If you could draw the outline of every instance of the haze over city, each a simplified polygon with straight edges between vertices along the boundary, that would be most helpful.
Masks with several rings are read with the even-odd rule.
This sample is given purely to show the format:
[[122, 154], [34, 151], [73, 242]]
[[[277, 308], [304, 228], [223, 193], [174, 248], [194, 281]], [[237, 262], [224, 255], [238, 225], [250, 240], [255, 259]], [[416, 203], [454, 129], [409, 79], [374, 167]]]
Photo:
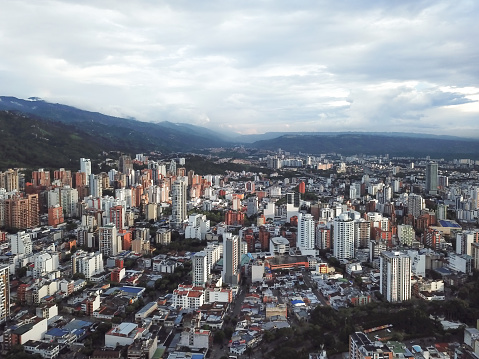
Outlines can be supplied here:
[[95, 0], [76, 3], [65, 1], [1, 1], [0, 24], [0, 94], [25, 98], [36, 96], [50, 102], [57, 102], [120, 117], [133, 117], [139, 120], [183, 122], [240, 133], [259, 133], [271, 131], [397, 131], [479, 137], [479, 82], [477, 69], [478, 57], [478, 3], [473, 1], [329, 2], [306, 1], [302, 3], [258, 1], [229, 2], [165, 1], [116, 2]]

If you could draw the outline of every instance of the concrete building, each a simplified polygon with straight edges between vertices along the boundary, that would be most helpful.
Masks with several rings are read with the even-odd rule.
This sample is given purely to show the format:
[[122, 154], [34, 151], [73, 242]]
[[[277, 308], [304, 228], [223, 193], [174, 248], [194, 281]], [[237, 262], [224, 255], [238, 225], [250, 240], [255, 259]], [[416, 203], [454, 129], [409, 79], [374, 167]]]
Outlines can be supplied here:
[[195, 254], [192, 259], [192, 282], [193, 286], [204, 287], [208, 279], [209, 272], [208, 269], [208, 257], [206, 251], [202, 251]]
[[122, 249], [121, 243], [119, 243], [119, 237], [117, 234], [117, 227], [113, 224], [109, 224], [99, 228], [99, 250], [103, 255], [108, 256], [113, 256], [118, 254]]
[[78, 250], [73, 254], [71, 259], [72, 263], [72, 274], [79, 273], [83, 274], [87, 280], [90, 280], [92, 276], [102, 273], [104, 270], [104, 266], [102, 254], [101, 252], [86, 252], [82, 250]]
[[172, 205], [172, 211], [171, 224], [173, 228], [178, 229], [183, 229], [183, 224], [187, 217], [187, 178], [183, 177], [175, 181], [172, 185], [171, 195]]
[[408, 199], [408, 214], [412, 214], [415, 219], [421, 215], [421, 211], [425, 208], [425, 202], [421, 195], [414, 194], [409, 194]]
[[300, 249], [306, 249], [306, 250], [315, 248], [315, 223], [313, 218], [311, 214], [307, 214], [299, 213], [298, 216], [297, 244]]
[[131, 345], [136, 339], [141, 338], [144, 328], [139, 328], [137, 324], [124, 322], [114, 327], [109, 331], [105, 335], [105, 347], [110, 348], [116, 348], [119, 344], [120, 346]]
[[283, 237], [274, 237], [270, 239], [270, 244], [269, 251], [274, 255], [278, 255], [289, 254], [290, 246], [289, 240]]
[[479, 243], [479, 231], [475, 230], [472, 230], [468, 231], [458, 232], [456, 235], [456, 252], [457, 254], [461, 254], [472, 255], [472, 243]]
[[438, 164], [434, 162], [430, 162], [426, 164], [426, 193], [433, 195], [436, 195], [438, 191]]
[[10, 242], [11, 252], [14, 254], [24, 254], [27, 256], [32, 254], [32, 243], [31, 234], [21, 231], [14, 234], [8, 236]]
[[412, 225], [407, 225], [401, 224], [403, 225], [398, 225], [397, 232], [398, 237], [400, 245], [405, 245], [412, 246], [412, 244], [415, 239], [415, 231]]
[[230, 233], [225, 233], [223, 236], [223, 263], [222, 278], [224, 283], [232, 285], [237, 285], [239, 282], [240, 270], [239, 272], [240, 256], [240, 240], [238, 236]]
[[411, 298], [411, 258], [406, 254], [399, 252], [384, 251], [380, 255], [380, 293], [390, 302], [400, 302], [408, 300]]
[[9, 269], [9, 265], [0, 266], [0, 323], [4, 322], [10, 315], [10, 292]]
[[352, 218], [346, 213], [342, 213], [334, 219], [333, 222], [333, 256], [338, 259], [349, 259], [354, 257], [354, 233], [355, 235], [354, 226], [354, 222]]

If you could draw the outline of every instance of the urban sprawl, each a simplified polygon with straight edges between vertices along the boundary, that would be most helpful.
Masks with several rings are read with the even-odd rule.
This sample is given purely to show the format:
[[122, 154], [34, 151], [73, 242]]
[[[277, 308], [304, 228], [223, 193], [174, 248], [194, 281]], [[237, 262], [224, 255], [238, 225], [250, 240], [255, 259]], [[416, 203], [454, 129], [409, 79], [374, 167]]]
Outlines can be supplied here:
[[[476, 161], [467, 159], [396, 158], [387, 156], [293, 155], [282, 150], [235, 159], [217, 157], [221, 149], [208, 156], [188, 155], [169, 157], [157, 153], [129, 155], [104, 153], [102, 159], [78, 159], [78, 170], [54, 169], [6, 169], [0, 173], [0, 358], [156, 359], [251, 358], [448, 359], [479, 357], [479, 280], [476, 272], [479, 268], [479, 175]], [[226, 168], [222, 173], [198, 174], [188, 166], [198, 158]], [[227, 169], [230, 163], [256, 169], [242, 172]]]

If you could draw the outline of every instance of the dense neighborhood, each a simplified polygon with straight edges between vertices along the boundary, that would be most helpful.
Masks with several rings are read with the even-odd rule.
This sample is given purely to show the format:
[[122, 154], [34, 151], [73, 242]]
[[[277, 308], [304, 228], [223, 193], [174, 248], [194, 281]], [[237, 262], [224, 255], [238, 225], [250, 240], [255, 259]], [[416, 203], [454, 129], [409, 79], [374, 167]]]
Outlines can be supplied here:
[[[392, 158], [388, 156], [294, 155], [284, 151], [254, 153], [241, 148], [234, 148], [238, 158], [220, 156], [226, 149], [218, 148], [208, 155], [187, 154], [165, 158], [159, 153], [129, 155], [105, 152], [97, 159], [80, 158], [77, 172], [66, 169], [8, 169], [0, 173], [0, 307], [1, 356], [7, 358], [152, 359], [169, 358], [278, 358], [295, 356], [324, 359], [330, 356], [361, 358], [474, 358], [479, 355], [479, 332], [476, 322], [479, 317], [479, 233], [478, 218], [479, 204], [478, 163], [469, 159]], [[409, 320], [421, 323], [411, 327]]]

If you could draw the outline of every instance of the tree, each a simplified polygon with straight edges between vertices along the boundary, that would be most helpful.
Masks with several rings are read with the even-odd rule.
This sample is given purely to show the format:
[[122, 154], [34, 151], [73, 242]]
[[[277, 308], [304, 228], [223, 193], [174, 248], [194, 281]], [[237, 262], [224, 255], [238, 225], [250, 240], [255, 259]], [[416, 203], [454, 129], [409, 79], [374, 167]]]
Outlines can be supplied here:
[[217, 330], [214, 334], [214, 335], [213, 339], [215, 343], [220, 344], [222, 344], [223, 343], [225, 338], [225, 334], [223, 330]]

